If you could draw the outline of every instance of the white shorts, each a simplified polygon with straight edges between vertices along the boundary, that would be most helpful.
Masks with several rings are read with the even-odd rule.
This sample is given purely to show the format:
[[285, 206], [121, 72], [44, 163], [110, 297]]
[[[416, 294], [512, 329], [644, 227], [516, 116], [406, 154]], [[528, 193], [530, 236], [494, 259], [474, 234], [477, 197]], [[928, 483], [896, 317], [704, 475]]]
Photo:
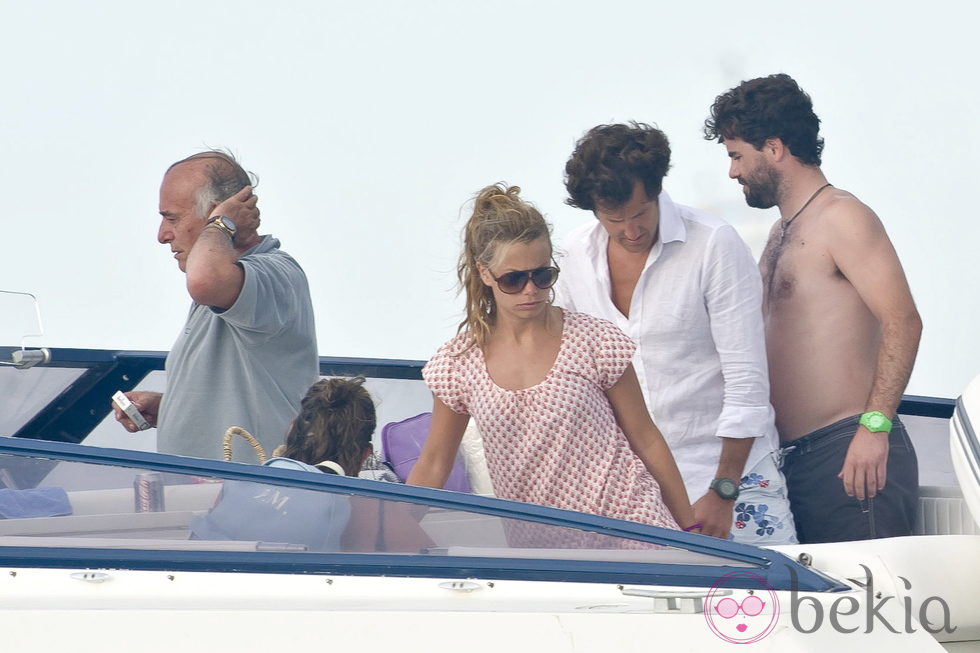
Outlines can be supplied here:
[[785, 480], [777, 464], [777, 453], [765, 457], [743, 476], [739, 488], [739, 495], [735, 502], [732, 530], [728, 538], [742, 543], [760, 546], [797, 543], [795, 526], [788, 498]]

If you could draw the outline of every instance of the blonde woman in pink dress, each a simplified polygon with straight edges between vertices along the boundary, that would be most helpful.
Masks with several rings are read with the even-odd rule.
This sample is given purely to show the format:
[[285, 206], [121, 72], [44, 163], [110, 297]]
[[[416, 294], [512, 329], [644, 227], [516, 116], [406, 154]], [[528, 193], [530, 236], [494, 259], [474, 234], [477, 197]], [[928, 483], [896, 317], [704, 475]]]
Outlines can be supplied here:
[[559, 273], [553, 262], [549, 227], [539, 211], [519, 197], [520, 188], [497, 185], [484, 188], [478, 195], [464, 234], [464, 249], [458, 265], [459, 280], [466, 296], [466, 315], [457, 336], [442, 346], [423, 369], [423, 377], [435, 396], [430, 433], [408, 483], [440, 488], [446, 482], [470, 416], [475, 419], [483, 440], [491, 478], [498, 497], [673, 528], [697, 531], [692, 509], [675, 462], [664, 439], [647, 412], [631, 360], [636, 345], [611, 322], [551, 306], [551, 290]]

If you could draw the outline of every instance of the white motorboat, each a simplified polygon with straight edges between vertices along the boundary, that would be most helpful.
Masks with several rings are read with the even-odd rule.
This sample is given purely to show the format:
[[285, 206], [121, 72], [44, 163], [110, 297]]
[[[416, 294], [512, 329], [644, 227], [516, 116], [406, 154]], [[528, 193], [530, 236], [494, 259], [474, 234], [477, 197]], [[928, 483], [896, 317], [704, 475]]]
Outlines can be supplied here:
[[[855, 651], [887, 646], [890, 651], [980, 651], [980, 464], [980, 451], [973, 423], [980, 423], [980, 379], [953, 406], [951, 401], [907, 397], [902, 410], [949, 427], [952, 464], [960, 487], [923, 488], [921, 535], [861, 542], [757, 548], [633, 523], [468, 494], [236, 463], [195, 459], [90, 444], [127, 443], [109, 415], [109, 397], [118, 389], [161, 387], [163, 353], [52, 349], [45, 355], [7, 347], [0, 358], [40, 363], [28, 369], [0, 368], [0, 436], [0, 463], [0, 623], [4, 651], [255, 651], [317, 647], [415, 651], [716, 651], [747, 643], [759, 651]], [[420, 362], [323, 358], [323, 375], [367, 373], [372, 393], [381, 395], [379, 424], [426, 409], [429, 396], [419, 378]]]

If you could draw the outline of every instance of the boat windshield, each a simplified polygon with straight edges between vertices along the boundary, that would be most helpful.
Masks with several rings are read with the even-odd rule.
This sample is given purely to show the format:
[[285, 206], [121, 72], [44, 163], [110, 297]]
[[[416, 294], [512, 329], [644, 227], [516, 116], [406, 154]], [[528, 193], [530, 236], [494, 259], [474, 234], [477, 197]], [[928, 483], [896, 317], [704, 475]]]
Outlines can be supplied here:
[[[300, 552], [315, 553], [401, 554], [424, 556], [466, 556], [711, 565], [738, 564], [727, 558], [578, 528], [494, 515], [458, 508], [437, 507], [360, 495], [347, 488], [322, 486], [312, 489], [266, 482], [221, 479], [215, 476], [159, 472], [127, 466], [95, 464], [4, 454], [0, 463], [0, 547], [70, 547], [155, 550]], [[358, 481], [362, 487], [386, 485], [376, 481]], [[299, 476], [320, 477], [319, 472], [298, 472]]]
[[19, 370], [12, 367], [0, 367], [0, 394], [3, 398], [1, 405], [3, 409], [0, 413], [0, 435], [7, 436], [15, 434], [46, 406], [59, 396], [86, 371], [79, 368], [36, 368], [25, 370]]

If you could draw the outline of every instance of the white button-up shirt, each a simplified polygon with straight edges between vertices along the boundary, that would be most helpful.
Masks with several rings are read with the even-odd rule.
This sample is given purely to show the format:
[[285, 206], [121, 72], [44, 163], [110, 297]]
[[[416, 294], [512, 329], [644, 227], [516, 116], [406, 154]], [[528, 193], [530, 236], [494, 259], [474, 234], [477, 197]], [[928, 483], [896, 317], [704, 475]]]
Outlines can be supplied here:
[[761, 302], [762, 286], [758, 268], [746, 244], [731, 225], [716, 217], [673, 202], [664, 191], [659, 195], [660, 231], [634, 289], [628, 319], [613, 304], [607, 252], [608, 234], [597, 219], [574, 230], [564, 242], [564, 255], [559, 258], [561, 272], [556, 288], [556, 304], [612, 321], [638, 344], [633, 363], [651, 415], [670, 445], [692, 502], [704, 495], [715, 477], [723, 443], [718, 438], [757, 438], [746, 462], [745, 472], [779, 446], [770, 399]]

